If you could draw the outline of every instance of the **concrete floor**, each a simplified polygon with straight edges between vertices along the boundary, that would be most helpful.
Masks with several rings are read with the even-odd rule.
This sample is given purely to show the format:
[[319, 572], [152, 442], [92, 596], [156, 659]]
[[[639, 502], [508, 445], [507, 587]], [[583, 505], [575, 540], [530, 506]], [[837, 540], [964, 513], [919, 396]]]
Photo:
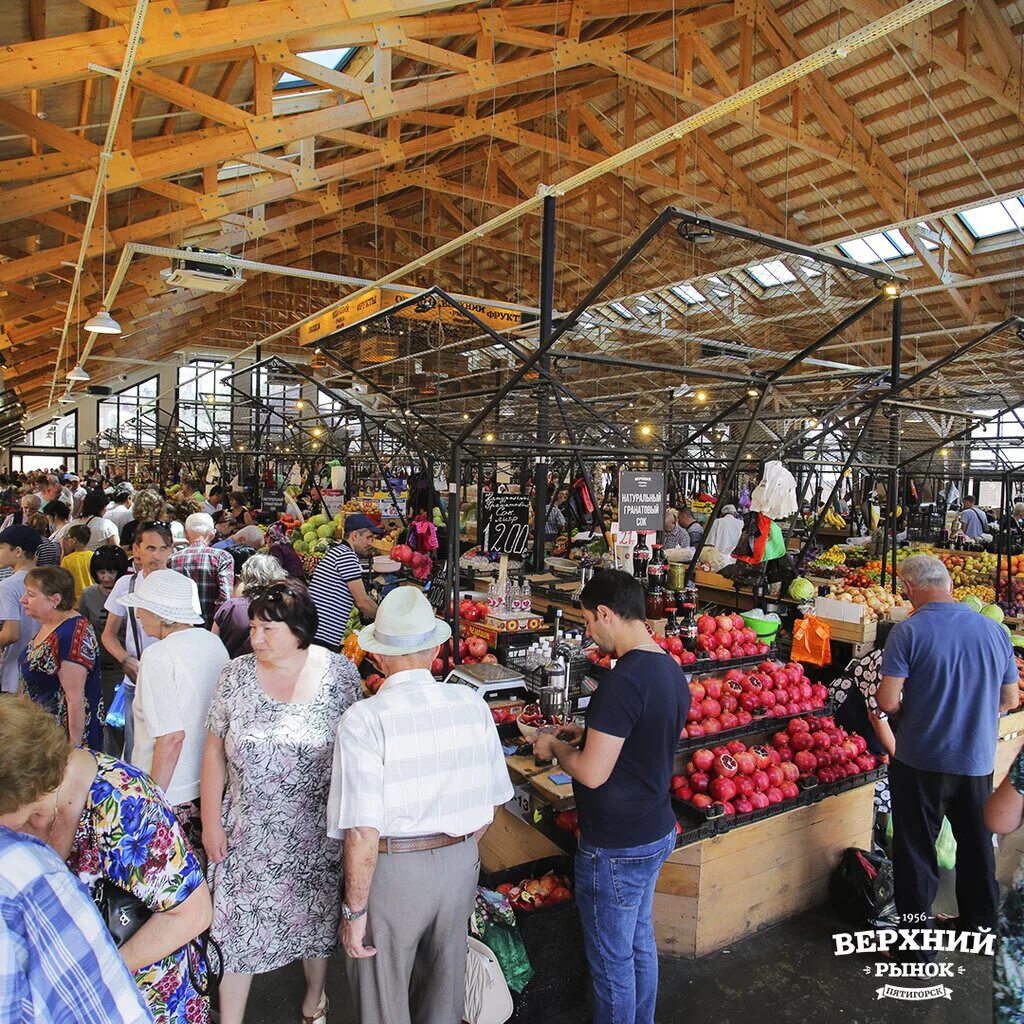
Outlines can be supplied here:
[[[871, 956], [834, 957], [831, 933], [850, 930], [825, 907], [803, 914], [698, 961], [662, 959], [657, 1024], [836, 1024], [981, 1024], [991, 1022], [991, 958], [959, 954], [939, 957], [964, 968], [964, 974], [944, 983], [953, 991], [951, 999], [916, 1003], [876, 998], [875, 990], [886, 982], [863, 974], [862, 968], [876, 959]], [[246, 1024], [299, 1024], [299, 1006], [303, 985], [299, 964], [255, 979]], [[342, 956], [333, 959], [327, 986], [332, 1005], [329, 1024], [356, 1024], [350, 1008]], [[584, 1024], [589, 1018], [584, 1008], [578, 1012], [545, 1019], [532, 1019], [527, 1024]], [[951, 878], [945, 876], [935, 908], [937, 913], [954, 913]], [[927, 984], [917, 979], [905, 983], [913, 987]]]

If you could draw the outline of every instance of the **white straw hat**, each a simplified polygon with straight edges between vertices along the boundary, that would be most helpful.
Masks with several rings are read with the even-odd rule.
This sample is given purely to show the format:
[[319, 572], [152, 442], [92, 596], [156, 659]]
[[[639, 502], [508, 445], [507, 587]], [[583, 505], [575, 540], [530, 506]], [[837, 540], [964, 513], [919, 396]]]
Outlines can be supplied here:
[[196, 583], [190, 578], [174, 570], [163, 569], [154, 571], [140, 579], [133, 592], [124, 594], [120, 599], [123, 605], [147, 610], [165, 621], [198, 625], [204, 622]]
[[435, 617], [434, 611], [425, 596], [416, 587], [398, 587], [391, 591], [379, 605], [374, 623], [363, 628], [359, 634], [359, 646], [366, 652], [396, 656], [410, 654], [433, 648], [447, 641], [451, 635], [451, 629], [448, 623]]

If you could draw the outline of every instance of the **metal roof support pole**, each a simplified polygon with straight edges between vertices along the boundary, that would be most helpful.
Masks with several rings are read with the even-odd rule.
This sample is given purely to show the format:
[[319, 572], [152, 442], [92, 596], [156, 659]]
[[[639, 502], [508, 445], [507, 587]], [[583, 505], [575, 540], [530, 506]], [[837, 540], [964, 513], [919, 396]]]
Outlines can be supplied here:
[[459, 603], [461, 513], [460, 506], [461, 450], [459, 444], [453, 444], [451, 451], [451, 474], [448, 481], [447, 536], [448, 552], [446, 574], [446, 586], [449, 599], [444, 613], [448, 620], [452, 630], [452, 648], [450, 652], [445, 648], [443, 656], [445, 672], [452, 665], [459, 663], [460, 626]]
[[686, 571], [685, 583], [689, 584], [693, 579], [707, 536], [715, 522], [720, 516], [725, 497], [735, 480], [744, 454], [744, 449], [755, 424], [760, 411], [769, 391], [768, 387], [762, 387], [738, 445], [712, 511], [698, 545]]
[[[552, 334], [555, 254], [556, 200], [554, 195], [546, 195], [543, 200], [543, 212], [540, 273], [540, 306], [539, 339], [540, 368], [546, 379], [550, 371], [549, 340]], [[534, 531], [532, 560], [534, 571], [543, 572], [545, 565], [545, 537], [548, 493], [547, 489], [548, 467], [546, 454], [536, 458], [534, 470]], [[542, 443], [550, 443], [550, 388], [545, 382], [538, 387], [537, 440]], [[519, 371], [521, 372], [530, 363], [528, 358]], [[500, 392], [495, 407], [502, 397]]]
[[579, 445], [574, 434], [570, 429], [561, 398], [556, 393], [555, 397], [558, 409], [569, 439], [569, 444], [578, 466], [585, 487], [589, 495], [593, 509], [591, 526], [597, 526], [604, 534], [602, 514], [593, 485], [591, 475], [583, 459]]
[[553, 346], [558, 339], [575, 325], [582, 313], [590, 307], [633, 260], [637, 255], [641, 253], [671, 217], [669, 211], [662, 211], [598, 281], [576, 307], [551, 330], [547, 338], [541, 338], [538, 348], [512, 375], [499, 391], [463, 429], [458, 438], [459, 443], [463, 441], [482, 423], [509, 391], [513, 389]]
[[847, 455], [827, 498], [823, 502], [817, 513], [813, 526], [797, 557], [797, 562], [799, 566], [819, 528], [826, 509], [831, 505], [845, 475], [851, 468], [861, 445], [869, 431], [873, 420], [879, 408], [879, 403], [875, 402], [870, 408], [867, 420], [851, 446]]
[[[892, 593], [896, 595], [898, 588], [898, 570], [897, 547], [898, 523], [897, 509], [898, 505], [898, 464], [900, 449], [899, 435], [901, 414], [898, 406], [889, 406], [889, 434], [888, 517], [886, 528], [891, 535], [892, 572], [891, 587]], [[896, 295], [892, 304], [892, 326], [890, 360], [890, 395], [895, 398], [900, 386], [902, 350], [902, 298]], [[883, 555], [881, 584], [885, 586], [887, 569], [885, 559]]]

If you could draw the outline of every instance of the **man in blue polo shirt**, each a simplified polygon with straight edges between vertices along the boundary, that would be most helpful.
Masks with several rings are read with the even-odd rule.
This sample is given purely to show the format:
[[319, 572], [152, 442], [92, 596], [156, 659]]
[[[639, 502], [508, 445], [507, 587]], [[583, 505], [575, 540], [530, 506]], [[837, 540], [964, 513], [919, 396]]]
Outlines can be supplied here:
[[921, 914], [929, 921], [939, 879], [935, 848], [943, 817], [948, 817], [957, 845], [956, 884], [959, 924], [964, 929], [995, 928], [998, 896], [991, 834], [984, 824], [984, 804], [991, 793], [999, 715], [1018, 704], [1018, 675], [1010, 639], [1001, 625], [953, 599], [951, 577], [939, 559], [923, 555], [907, 558], [899, 570], [904, 590], [915, 608], [914, 616], [894, 627], [886, 643], [882, 666], [883, 679], [875, 699], [883, 711], [897, 715], [896, 752], [889, 771], [894, 832], [893, 853], [896, 907], [906, 927], [920, 927]]

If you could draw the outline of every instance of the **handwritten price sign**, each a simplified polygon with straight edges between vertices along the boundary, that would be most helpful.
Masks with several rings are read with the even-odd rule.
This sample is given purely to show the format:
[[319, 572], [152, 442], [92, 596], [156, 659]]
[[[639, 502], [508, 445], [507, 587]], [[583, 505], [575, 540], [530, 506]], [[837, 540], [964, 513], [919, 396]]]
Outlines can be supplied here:
[[513, 556], [525, 556], [528, 547], [529, 527], [530, 499], [529, 495], [511, 494], [494, 494], [489, 492], [484, 494], [484, 507], [486, 519], [486, 526], [483, 546], [485, 550]]

